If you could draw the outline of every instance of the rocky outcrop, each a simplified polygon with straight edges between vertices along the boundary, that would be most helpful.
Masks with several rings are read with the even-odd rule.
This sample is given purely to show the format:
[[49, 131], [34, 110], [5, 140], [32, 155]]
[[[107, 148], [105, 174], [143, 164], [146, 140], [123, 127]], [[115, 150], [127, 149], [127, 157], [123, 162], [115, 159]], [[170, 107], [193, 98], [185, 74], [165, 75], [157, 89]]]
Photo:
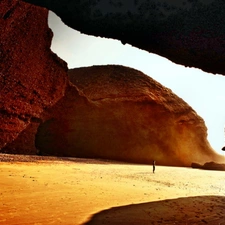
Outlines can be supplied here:
[[198, 116], [195, 111], [180, 98], [173, 94], [171, 90], [166, 88], [146, 75], [136, 70], [120, 66], [112, 66], [98, 66], [74, 69], [69, 71], [69, 77], [73, 85], [69, 85], [63, 98], [53, 107], [45, 112], [42, 116], [43, 122], [39, 127], [36, 136], [36, 146], [42, 154], [96, 158], [105, 158], [140, 163], [152, 163], [153, 158], [159, 164], [163, 165], [186, 166], [190, 166], [193, 161], [201, 163], [210, 160], [218, 161], [222, 158], [216, 154], [210, 146], [207, 140], [207, 131], [203, 119]]
[[[135, 70], [118, 66], [96, 67], [72, 70], [69, 74], [73, 84], [68, 83], [66, 63], [59, 59], [50, 49], [52, 34], [47, 25], [48, 10], [16, 0], [2, 0], [0, 4], [0, 146], [0, 152], [35, 154], [37, 150], [41, 154], [83, 157], [105, 158], [142, 163], [151, 163], [153, 159], [162, 165], [190, 166], [193, 161], [200, 163], [211, 160], [220, 162], [221, 158], [212, 150], [207, 140], [207, 132], [203, 120], [181, 99], [174, 95], [171, 91], [140, 72]], [[172, 58], [173, 54], [178, 55], [181, 61], [195, 51], [189, 51], [189, 43], [193, 46], [189, 39], [180, 42], [180, 36], [187, 33], [190, 37], [189, 29], [180, 32], [177, 38], [172, 38], [169, 23], [165, 23], [168, 18], [173, 21], [183, 21], [170, 16], [165, 20], [157, 22], [161, 17], [156, 14], [156, 26], [152, 28], [153, 22], [140, 26], [146, 19], [142, 20], [131, 12], [121, 17], [124, 24], [120, 24], [119, 14], [113, 12], [98, 16], [99, 20], [89, 20], [88, 15], [92, 17], [91, 4], [83, 5], [84, 1], [76, 1], [78, 11], [75, 13], [78, 25], [88, 32], [92, 29], [93, 34], [117, 38], [153, 52], [161, 53]], [[217, 69], [221, 70], [220, 59], [216, 50], [209, 64], [208, 57], [212, 55], [206, 50], [199, 48], [201, 51], [200, 58], [192, 57], [193, 61], [201, 58], [203, 53], [206, 60], [199, 63], [215, 66], [214, 60], [218, 61]], [[214, 3], [195, 5], [198, 10], [204, 9], [209, 6], [215, 6]], [[166, 31], [163, 36], [157, 26], [162, 23], [166, 25]], [[223, 57], [223, 46], [212, 44], [212, 50], [218, 49], [222, 52], [219, 56]], [[154, 6], [149, 15], [142, 12], [137, 15], [150, 16], [155, 11]], [[101, 6], [95, 0], [95, 9]], [[81, 15], [89, 10], [86, 18]], [[121, 9], [120, 4], [112, 6]], [[141, 24], [131, 23], [130, 21], [137, 21]], [[149, 7], [140, 7], [145, 11]], [[152, 37], [147, 31], [152, 30]], [[206, 41], [207, 48], [211, 46]], [[200, 44], [205, 40], [199, 39]], [[98, 27], [101, 21], [102, 25]], [[218, 32], [222, 32], [221, 28]]]
[[213, 162], [207, 162], [203, 165], [197, 163], [193, 163], [191, 164], [192, 168], [202, 169], [207, 170], [212, 170], [225, 171], [225, 164]]
[[176, 63], [191, 67], [196, 67], [208, 72], [215, 73], [225, 74], [225, 26], [225, 12], [224, 1], [220, 0], [195, 0], [177, 1], [163, 0], [159, 1], [153, 0], [150, 1], [146, 0], [126, 1], [120, 0], [105, 0], [98, 1], [94, 0], [84, 1], [58, 0], [27, 0], [25, 1], [43, 6], [53, 11], [69, 26], [84, 33], [93, 35], [121, 40], [123, 44], [128, 43], [139, 48], [152, 52], [165, 57]]
[[[53, 53], [51, 52], [50, 48], [52, 37], [52, 33], [47, 24], [48, 12], [46, 9], [16, 0], [4, 0], [0, 2], [0, 93], [0, 152], [4, 152], [7, 148], [11, 151], [20, 152], [19, 148], [27, 144], [19, 142], [15, 146], [12, 142], [29, 126], [32, 131], [36, 127], [29, 124], [39, 123], [40, 115], [44, 109], [53, 105], [64, 95], [67, 79], [67, 65]], [[29, 137], [26, 137], [27, 141], [29, 141]], [[8, 146], [12, 144], [13, 148]]]

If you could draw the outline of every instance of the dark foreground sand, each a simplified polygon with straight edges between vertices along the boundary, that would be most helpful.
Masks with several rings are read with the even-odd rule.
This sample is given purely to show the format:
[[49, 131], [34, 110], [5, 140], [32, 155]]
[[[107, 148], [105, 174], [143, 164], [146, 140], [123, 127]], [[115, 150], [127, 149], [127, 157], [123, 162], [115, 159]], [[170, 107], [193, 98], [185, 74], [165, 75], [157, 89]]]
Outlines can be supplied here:
[[19, 224], [23, 225], [30, 224], [40, 225], [51, 224], [115, 225], [147, 225], [156, 224], [199, 225], [203, 224], [218, 225], [225, 224], [225, 172], [219, 171], [209, 171], [186, 168], [156, 166], [156, 173], [152, 174], [152, 167], [147, 165], [139, 165], [125, 164], [99, 160], [77, 159], [64, 159], [37, 157], [10, 156], [0, 155], [0, 224]]

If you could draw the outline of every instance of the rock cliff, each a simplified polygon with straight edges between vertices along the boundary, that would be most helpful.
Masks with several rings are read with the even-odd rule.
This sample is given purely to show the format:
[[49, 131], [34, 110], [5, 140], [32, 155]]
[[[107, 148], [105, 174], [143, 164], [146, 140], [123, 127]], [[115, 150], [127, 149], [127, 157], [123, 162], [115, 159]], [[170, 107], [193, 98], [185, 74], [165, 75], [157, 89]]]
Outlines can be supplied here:
[[45, 112], [42, 116], [44, 122], [39, 127], [36, 136], [36, 147], [40, 150], [42, 154], [56, 154], [66, 156], [104, 158], [141, 163], [151, 163], [153, 159], [157, 161], [157, 164], [165, 165], [184, 166], [190, 166], [193, 161], [200, 163], [211, 160], [220, 161], [221, 157], [216, 154], [210, 146], [207, 140], [207, 131], [203, 119], [199, 117], [193, 109], [180, 98], [157, 82], [139, 71], [121, 66], [110, 65], [108, 66], [98, 66], [69, 70], [69, 77], [73, 85], [69, 85], [63, 98], [53, 107]]
[[[174, 95], [171, 91], [137, 70], [120, 66], [99, 66], [88, 68], [82, 68], [69, 71], [70, 84], [68, 80], [66, 63], [57, 57], [50, 49], [52, 33], [47, 24], [48, 10], [17, 0], [2, 0], [0, 4], [0, 135], [0, 152], [28, 154], [36, 154], [37, 148], [40, 154], [46, 154], [67, 156], [105, 158], [142, 163], [151, 163], [153, 159], [162, 165], [190, 166], [192, 162], [201, 163], [212, 161], [218, 162], [222, 159], [212, 149], [207, 140], [207, 132], [204, 122], [191, 107], [178, 97]], [[112, 30], [111, 36], [116, 38], [116, 31]], [[120, 38], [126, 42], [127, 33], [125, 32], [125, 39]], [[141, 39], [137, 39], [137, 43], [141, 43]], [[147, 31], [145, 26], [142, 31]]]
[[16, 0], [4, 0], [0, 2], [0, 93], [0, 152], [10, 143], [14, 141], [23, 130], [32, 123], [39, 124], [39, 117], [45, 108], [49, 107], [55, 104], [64, 94], [67, 79], [67, 65], [53, 53], [50, 49], [52, 33], [47, 24], [48, 12], [46, 9]]
[[81, 1], [61, 0], [25, 0], [25, 1], [43, 6], [55, 12], [68, 26], [87, 34], [121, 40], [123, 44], [128, 43], [139, 48], [152, 52], [165, 57], [176, 63], [191, 67], [196, 67], [208, 72], [225, 74], [225, 26], [225, 9], [223, 0], [186, 0], [182, 1], [176, 0], [136, 0], [132, 1], [124, 0], [85, 0]]

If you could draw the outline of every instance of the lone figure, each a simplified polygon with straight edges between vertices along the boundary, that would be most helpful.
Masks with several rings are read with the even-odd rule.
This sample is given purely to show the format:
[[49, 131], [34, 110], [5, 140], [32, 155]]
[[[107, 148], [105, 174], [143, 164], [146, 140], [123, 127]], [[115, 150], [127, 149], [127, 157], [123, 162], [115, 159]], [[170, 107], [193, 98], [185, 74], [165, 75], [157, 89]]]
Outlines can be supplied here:
[[155, 173], [155, 165], [156, 161], [154, 159], [153, 161], [153, 173]]

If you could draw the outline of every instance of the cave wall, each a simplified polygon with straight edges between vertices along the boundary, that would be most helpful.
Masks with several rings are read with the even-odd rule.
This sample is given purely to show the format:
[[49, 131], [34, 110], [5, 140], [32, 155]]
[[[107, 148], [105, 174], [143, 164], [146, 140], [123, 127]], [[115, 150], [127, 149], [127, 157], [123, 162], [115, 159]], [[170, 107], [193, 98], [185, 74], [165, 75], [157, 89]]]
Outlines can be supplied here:
[[[39, 117], [43, 110], [55, 104], [64, 94], [67, 81], [67, 64], [50, 51], [50, 47], [53, 34], [49, 28], [47, 22], [49, 10], [16, 0], [4, 0], [0, 2], [0, 93], [0, 152], [2, 152], [4, 147], [13, 142], [24, 129], [32, 123], [39, 123]], [[27, 141], [29, 141], [29, 137], [26, 137]]]
[[165, 57], [176, 63], [191, 67], [197, 67], [207, 72], [225, 74], [225, 66], [224, 62], [225, 56], [225, 9], [223, 0], [172, 0], [136, 0], [132, 1], [126, 0], [84, 0], [80, 1], [60, 0], [25, 0], [25, 1], [45, 7], [53, 11], [69, 26], [86, 34], [116, 39], [121, 40], [122, 43], [128, 43], [139, 48]]

